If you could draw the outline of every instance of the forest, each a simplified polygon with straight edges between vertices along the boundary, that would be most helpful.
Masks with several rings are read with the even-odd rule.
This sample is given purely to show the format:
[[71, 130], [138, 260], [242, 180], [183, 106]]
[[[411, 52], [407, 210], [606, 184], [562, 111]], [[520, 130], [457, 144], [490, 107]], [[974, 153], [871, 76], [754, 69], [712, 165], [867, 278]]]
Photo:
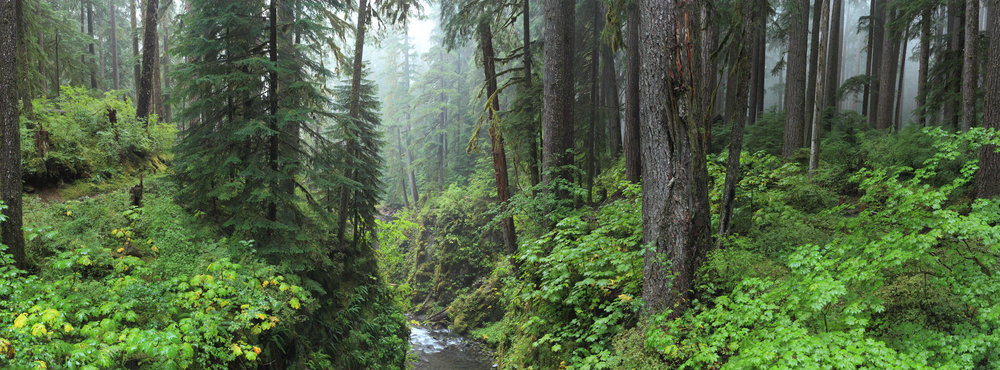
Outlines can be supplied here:
[[896, 369], [983, 369], [1000, 367], [1000, 26], [997, 0], [79, 0], [0, 0], [0, 368], [9, 369]]

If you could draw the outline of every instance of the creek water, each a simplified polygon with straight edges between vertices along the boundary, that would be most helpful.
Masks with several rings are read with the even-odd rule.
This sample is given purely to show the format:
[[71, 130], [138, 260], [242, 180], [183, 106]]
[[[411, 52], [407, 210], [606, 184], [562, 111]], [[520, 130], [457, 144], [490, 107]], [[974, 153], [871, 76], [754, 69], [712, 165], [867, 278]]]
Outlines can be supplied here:
[[414, 364], [416, 369], [437, 370], [485, 370], [492, 369], [492, 363], [487, 355], [482, 352], [478, 344], [468, 340], [445, 329], [418, 327], [411, 327], [410, 340], [411, 348], [419, 358]]

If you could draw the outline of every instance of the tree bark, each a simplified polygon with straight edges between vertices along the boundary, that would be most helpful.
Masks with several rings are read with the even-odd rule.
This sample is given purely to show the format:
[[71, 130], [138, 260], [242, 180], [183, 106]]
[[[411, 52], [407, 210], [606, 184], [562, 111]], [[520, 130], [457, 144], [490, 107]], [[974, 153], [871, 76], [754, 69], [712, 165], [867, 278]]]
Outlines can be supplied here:
[[[1000, 94], [995, 93], [1000, 91], [1000, 24], [994, 20], [990, 24], [989, 34], [990, 38], [989, 55], [986, 67], [987, 73], [984, 82], [984, 90], [991, 92], [984, 95], [983, 127], [1000, 130]], [[997, 147], [992, 145], [984, 145], [980, 150], [980, 169], [977, 173], [975, 184], [975, 196], [980, 199], [991, 198], [1000, 194], [1000, 153], [996, 153]], [[993, 0], [991, 11], [1000, 5], [1000, 1]]]
[[[963, 46], [962, 37], [964, 30], [962, 26], [964, 12], [964, 8], [960, 2], [950, 2], [947, 7], [948, 19], [947, 27], [949, 34], [948, 41], [948, 51], [943, 58], [947, 60], [946, 63], [954, 63], [960, 66], [964, 64], [957, 61], [962, 57], [961, 50]], [[960, 129], [960, 102], [954, 99], [947, 97], [943, 105], [943, 116], [942, 125], [947, 125], [956, 129]], [[949, 76], [947, 85], [945, 88], [947, 92], [961, 94], [961, 81], [962, 77], [960, 68], [951, 68], [948, 74]]]
[[877, 127], [876, 123], [878, 112], [880, 80], [881, 78], [882, 58], [885, 38], [884, 25], [885, 13], [884, 9], [885, 0], [873, 0], [873, 8], [871, 24], [872, 46], [868, 49], [871, 54], [871, 72], [868, 74], [871, 78], [870, 83], [870, 98], [868, 104], [868, 118], [869, 126], [873, 128]]
[[641, 100], [639, 93], [640, 62], [639, 57], [640, 48], [639, 39], [639, 25], [641, 21], [638, 6], [631, 2], [627, 5], [628, 20], [626, 26], [627, 31], [626, 48], [624, 115], [623, 145], [625, 160], [625, 177], [628, 182], [639, 183], [642, 169], [640, 152], [641, 142], [639, 124], [640, 119], [639, 106]]
[[903, 95], [904, 81], [905, 65], [908, 43], [909, 34], [907, 30], [904, 36], [900, 41], [900, 45], [902, 48], [899, 58], [898, 70], [899, 69], [897, 81], [898, 81], [896, 92], [893, 126], [897, 131], [897, 132], [902, 130], [902, 111]]
[[[808, 0], [801, 0], [797, 3], [790, 2], [793, 11], [789, 27], [789, 41], [787, 59], [787, 74], [785, 89], [786, 116], [782, 152], [783, 157], [790, 157], [802, 146], [805, 114], [806, 80], [807, 27], [809, 4]], [[794, 9], [797, 4], [798, 9]]]
[[922, 11], [920, 45], [920, 50], [917, 87], [917, 124], [922, 127], [925, 126], [926, 118], [927, 89], [928, 73], [930, 55], [930, 51], [932, 12], [932, 6], [926, 6]]
[[[351, 91], [348, 103], [348, 113], [351, 120], [360, 119], [360, 91], [364, 66], [363, 61], [364, 43], [368, 21], [368, 0], [359, 0], [355, 42], [352, 71], [352, 78]], [[346, 186], [341, 189], [340, 207], [338, 213], [338, 222], [337, 231], [338, 239], [342, 242], [346, 241], [345, 234], [348, 216], [352, 212], [349, 208], [351, 192]], [[355, 139], [351, 137], [345, 137], [345, 152], [348, 157], [355, 156], [357, 151]], [[353, 171], [347, 170], [346, 177], [350, 179], [354, 178]]]
[[169, 92], [171, 88], [171, 81], [169, 77], [170, 71], [169, 47], [168, 43], [169, 39], [169, 27], [164, 27], [163, 34], [163, 53], [162, 58], [163, 82], [165, 89], [168, 93], [162, 94], [161, 103], [163, 111], [162, 122], [171, 122], [171, 113], [170, 106], [167, 102], [169, 99]]
[[[615, 67], [615, 55], [610, 44], [605, 42], [601, 42], [601, 52], [600, 59], [602, 64], [601, 81], [601, 98], [607, 118], [608, 142], [608, 149], [613, 159], [617, 159], [621, 152], [622, 144], [621, 123], [621, 116], [618, 92], [617, 77], [617, 73]], [[602, 29], [605, 27], [602, 21], [598, 26]]]
[[[495, 69], [495, 54], [493, 46], [493, 38], [490, 26], [486, 21], [482, 21], [478, 27], [479, 34], [483, 56], [483, 62], [488, 102], [489, 133], [491, 138], [492, 154], [496, 180], [498, 201], [501, 211], [505, 210], [510, 197], [508, 177], [508, 172], [503, 135], [499, 126], [499, 121], [494, 117], [500, 109], [497, 93], [498, 85]], [[501, 227], [505, 246], [505, 250], [508, 255], [513, 255], [517, 250], [516, 235], [512, 217], [507, 217], [501, 220]]]
[[962, 91], [962, 103], [963, 101], [961, 131], [968, 132], [970, 128], [976, 124], [976, 116], [978, 72], [978, 56], [976, 44], [979, 31], [979, 0], [966, 0], [965, 7], [965, 34], [963, 66]]
[[813, 106], [814, 110], [810, 140], [809, 171], [809, 179], [813, 178], [818, 168], [818, 156], [820, 148], [820, 133], [822, 125], [824, 103], [824, 81], [827, 67], [824, 63], [824, 54], [826, 50], [833, 46], [832, 38], [827, 30], [829, 29], [829, 17], [827, 9], [828, 0], [823, 0], [821, 6], [820, 29], [821, 34], [819, 39], [821, 40], [817, 51], [818, 56], [816, 89], [820, 94]]
[[836, 95], [839, 88], [841, 59], [842, 28], [841, 27], [843, 23], [842, 18], [843, 0], [832, 0], [829, 17], [829, 38], [827, 50], [826, 77], [823, 85], [825, 89], [824, 95], [824, 109], [832, 108], [834, 116], [837, 112], [838, 100]]
[[[522, 29], [523, 35], [525, 86], [526, 90], [530, 91], [533, 86], [532, 60], [531, 43], [530, 14], [530, 0], [522, 0]], [[540, 126], [532, 119], [530, 138], [528, 142], [529, 178], [532, 188], [541, 182], [541, 176], [539, 162], [539, 147], [537, 140], [540, 134]]]
[[641, 53], [641, 93], [646, 99], [641, 100], [642, 161], [643, 198], [642, 203], [644, 243], [654, 247], [644, 255], [644, 274], [643, 297], [646, 303], [646, 315], [672, 308], [671, 317], [678, 317], [690, 306], [694, 274], [711, 244], [707, 194], [707, 173], [702, 130], [703, 121], [698, 120], [695, 113], [700, 64], [700, 55], [686, 43], [698, 27], [698, 6], [687, 0], [640, 0], [642, 46]]
[[[549, 0], [545, 2], [544, 63], [545, 72], [544, 84], [543, 135], [543, 182], [550, 187], [557, 178], [572, 182], [572, 176], [565, 167], [573, 163], [573, 155], [567, 152], [574, 148], [574, 66], [573, 61], [575, 18], [575, 2], [571, 0]], [[561, 199], [568, 199], [570, 195], [565, 191], [557, 191], [556, 196]]]
[[112, 67], [112, 85], [114, 90], [120, 89], [119, 70], [117, 29], [116, 22], [117, 15], [114, 0], [110, 0], [109, 3], [109, 10], [111, 26], [110, 34]]
[[[38, 58], [38, 71], [41, 77], [42, 88], [42, 92], [41, 96], [44, 97], [48, 95], [48, 90], [46, 74], [45, 69], [44, 62], [42, 58]], [[45, 51], [45, 46], [43, 32], [43, 28], [39, 27], [37, 35], [37, 40], [39, 49], [44, 55]], [[42, 8], [40, 3], [36, 3], [36, 19], [41, 19], [41, 8]]]
[[809, 57], [808, 76], [806, 84], [805, 113], [805, 117], [803, 129], [803, 143], [808, 145], [811, 135], [810, 136], [811, 125], [813, 121], [813, 106], [816, 99], [816, 88], [818, 57], [818, 51], [820, 43], [826, 41], [819, 38], [820, 33], [826, 34], [826, 30], [820, 30], [820, 20], [822, 16], [822, 0], [814, 0], [812, 11], [812, 24], [811, 41], [809, 45]]
[[94, 64], [95, 55], [94, 35], [93, 6], [93, 1], [87, 1], [87, 32], [89, 37], [88, 50], [92, 60], [87, 64], [90, 68], [90, 72], [91, 88], [97, 90], [97, 84], [96, 67]]
[[[737, 49], [732, 51], [738, 55], [733, 71], [730, 74], [730, 78], [734, 78], [735, 83], [734, 88], [738, 91], [736, 100], [738, 105], [732, 111], [746, 111], [748, 90], [749, 90], [752, 71], [752, 61], [756, 61], [759, 50], [762, 46], [758, 42], [757, 25], [762, 22], [764, 1], [759, 0], [754, 2], [747, 1], [742, 4], [745, 17], [744, 22], [745, 26], [737, 34], [738, 41]], [[745, 125], [747, 121], [746, 114], [734, 114], [727, 163], [722, 202], [720, 207], [719, 236], [718, 243], [721, 248], [725, 240], [732, 232], [732, 214], [735, 206], [736, 188], [739, 181], [740, 165], [740, 157], [742, 149]]]
[[140, 88], [141, 74], [139, 56], [139, 49], [137, 17], [137, 0], [130, 0], [131, 23], [132, 45], [134, 77], [133, 82], [135, 93], [138, 100], [138, 96]]
[[151, 112], [153, 102], [154, 74], [157, 74], [156, 63], [158, 47], [157, 28], [157, 20], [158, 0], [145, 0], [144, 4], [143, 23], [143, 47], [141, 76], [140, 74], [136, 113], [136, 117], [143, 120], [147, 119]]
[[771, 10], [767, 8], [761, 10], [764, 14], [759, 25], [758, 36], [759, 54], [758, 59], [760, 62], [755, 68], [756, 79], [755, 88], [758, 94], [756, 116], [750, 118], [749, 124], [753, 124], [763, 114], [765, 107], [764, 101], [766, 96], [765, 79], [765, 72], [767, 60], [766, 57], [766, 21], [770, 16]]
[[12, 254], [16, 269], [26, 269], [25, 246], [22, 229], [22, 181], [20, 127], [18, 110], [19, 88], [17, 78], [18, 54], [17, 45], [20, 34], [20, 23], [22, 10], [22, 0], [2, 0], [0, 4], [0, 200], [8, 207], [1, 212], [8, 219], [0, 224], [0, 242], [8, 247], [7, 252]]
[[[879, 74], [879, 81], [877, 90], [875, 95], [878, 99], [875, 106], [876, 118], [876, 129], [885, 131], [892, 127], [893, 119], [895, 91], [896, 70], [898, 66], [898, 36], [893, 32], [884, 32], [884, 40], [883, 53], [880, 59], [881, 63]], [[886, 24], [895, 18], [895, 10], [887, 12]]]

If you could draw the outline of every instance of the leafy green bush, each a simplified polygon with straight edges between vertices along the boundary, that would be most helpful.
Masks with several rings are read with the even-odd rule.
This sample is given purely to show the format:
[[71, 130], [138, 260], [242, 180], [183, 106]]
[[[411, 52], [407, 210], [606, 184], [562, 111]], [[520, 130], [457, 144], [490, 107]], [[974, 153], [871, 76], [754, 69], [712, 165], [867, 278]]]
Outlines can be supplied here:
[[731, 278], [739, 281], [730, 293], [714, 298], [710, 304], [697, 304], [679, 320], [669, 320], [666, 313], [655, 318], [647, 332], [647, 345], [685, 368], [893, 368], [974, 368], [1000, 361], [1000, 339], [994, 334], [1000, 326], [1000, 281], [996, 280], [995, 256], [1000, 252], [1000, 201], [979, 200], [969, 209], [947, 207], [972, 178], [977, 168], [975, 159], [965, 162], [956, 179], [938, 188], [930, 186], [938, 168], [968, 151], [975, 151], [988, 137], [986, 132], [978, 129], [962, 135], [949, 135], [938, 129], [928, 129], [923, 132], [933, 139], [935, 154], [916, 170], [894, 167], [859, 171], [855, 178], [864, 193], [860, 201], [870, 206], [855, 217], [839, 217], [837, 237], [796, 247], [785, 256], [787, 270], [766, 268], [767, 262], [753, 263], [752, 273]]
[[[165, 154], [172, 145], [176, 129], [172, 124], [157, 122], [153, 116], [148, 124], [135, 118], [135, 109], [131, 102], [118, 99], [119, 92], [108, 92], [101, 98], [92, 97], [87, 89], [80, 87], [62, 87], [60, 98], [52, 99], [37, 99], [33, 102], [35, 118], [21, 127], [22, 156], [25, 182], [39, 184], [90, 177], [101, 178], [113, 177], [144, 166], [158, 167], [163, 165], [157, 157]], [[112, 116], [118, 123], [110, 123]]]
[[[524, 368], [530, 365], [540, 368], [553, 368], [561, 366], [576, 366], [580, 368], [603, 368], [602, 361], [613, 354], [612, 338], [627, 326], [634, 325], [642, 283], [641, 216], [637, 185], [631, 185], [626, 191], [627, 198], [615, 201], [595, 211], [588, 211], [581, 216], [565, 218], [551, 231], [536, 239], [523, 240], [521, 244], [519, 278], [505, 283], [502, 296], [508, 311], [502, 325], [489, 327], [501, 339], [500, 356], [502, 368]], [[488, 332], [480, 331], [476, 335], [482, 335]]]

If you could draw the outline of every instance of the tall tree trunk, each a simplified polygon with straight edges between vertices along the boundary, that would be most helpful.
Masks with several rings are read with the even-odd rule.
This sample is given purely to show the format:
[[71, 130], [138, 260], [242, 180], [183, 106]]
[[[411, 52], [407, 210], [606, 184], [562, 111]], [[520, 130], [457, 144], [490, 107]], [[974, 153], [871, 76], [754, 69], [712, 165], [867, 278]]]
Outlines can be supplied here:
[[162, 122], [171, 122], [171, 107], [167, 102], [170, 98], [169, 92], [171, 91], [171, 81], [169, 77], [170, 72], [169, 45], [168, 43], [169, 39], [169, 27], [163, 26], [163, 53], [162, 58], [163, 82], [166, 93], [163, 94], [161, 102], [163, 110]]
[[[964, 9], [961, 3], [957, 2], [950, 2], [947, 7], [948, 19], [947, 27], [949, 32], [948, 43], [948, 52], [945, 57], [949, 62], [953, 62], [958, 65], [964, 65], [956, 60], [962, 56], [961, 50], [963, 46], [962, 37], [963, 32], [962, 21], [963, 23]], [[960, 102], [955, 99], [947, 98], [943, 105], [943, 120], [942, 125], [947, 125], [956, 129], [960, 128], [959, 116], [960, 106]], [[951, 68], [949, 75], [946, 91], [959, 94], [961, 93], [961, 68]]]
[[[738, 42], [735, 50], [729, 49], [738, 55], [734, 68], [730, 75], [735, 83], [733, 86], [738, 92], [736, 100], [738, 105], [731, 110], [727, 108], [727, 112], [738, 111], [745, 112], [747, 107], [747, 98], [752, 72], [751, 66], [759, 54], [759, 49], [763, 46], [757, 43], [759, 29], [757, 25], [763, 22], [763, 8], [765, 4], [764, 0], [748, 1], [741, 3], [743, 9], [741, 13], [745, 15], [744, 26], [736, 35]], [[719, 230], [719, 247], [723, 245], [724, 241], [732, 232], [732, 214], [735, 206], [736, 188], [739, 181], [740, 163], [744, 132], [747, 116], [743, 114], [734, 114], [727, 163], [722, 202], [720, 209]]]
[[[42, 88], [42, 92], [41, 96], [44, 97], [48, 95], [48, 89], [44, 63], [42, 58], [38, 58], [38, 71], [41, 77]], [[45, 46], [43, 32], [43, 28], [39, 26], [37, 36], [37, 40], [39, 49], [44, 55], [45, 51]], [[41, 9], [42, 7], [40, 3], [36, 3], [36, 19], [41, 20]]]
[[[279, 82], [277, 69], [271, 68], [269, 72], [267, 98], [269, 105], [268, 112], [270, 116], [268, 120], [269, 129], [272, 133], [268, 139], [268, 165], [273, 173], [277, 173], [279, 164], [279, 127], [277, 114], [279, 108], [277, 86]], [[277, 55], [277, 0], [270, 0], [268, 11], [269, 32], [268, 45], [268, 58], [271, 63], [276, 64], [278, 60]], [[277, 202], [272, 199], [267, 204], [266, 221], [277, 222]], [[277, 191], [277, 185], [272, 183], [269, 187], [272, 192]], [[159, 70], [154, 66], [153, 72], [158, 74]], [[339, 213], [342, 221], [344, 213]], [[144, 58], [146, 49], [146, 44], [144, 44]], [[143, 69], [144, 75], [146, 70], [144, 63]], [[338, 236], [342, 236], [342, 228]], [[348, 149], [349, 156], [353, 153]], [[351, 139], [346, 140], [349, 144]], [[359, 31], [362, 35], [364, 31]]]
[[130, 0], [131, 29], [132, 41], [132, 47], [134, 76], [133, 83], [134, 88], [137, 99], [139, 94], [141, 77], [141, 73], [139, 57], [139, 49], [137, 17], [137, 2], [140, 0]]
[[875, 19], [879, 5], [880, 0], [870, 0], [869, 25], [869, 30], [867, 34], [867, 40], [866, 71], [865, 75], [869, 78], [868, 83], [864, 85], [861, 113], [864, 117], [869, 117], [869, 126], [873, 127], [869, 110], [871, 102], [870, 96], [875, 83], [873, 73], [873, 65], [877, 67], [876, 60], [880, 52], [876, 53], [874, 49], [876, 45], [876, 35]]
[[55, 88], [55, 96], [59, 97], [61, 90], [61, 77], [59, 53], [60, 37], [59, 30], [54, 28], [55, 36], [55, 57], [54, 61], [55, 67], [55, 75], [53, 79], [53, 84]]
[[[405, 150], [406, 166], [408, 173], [409, 186], [413, 203], [414, 209], [417, 209], [419, 200], [419, 191], [416, 180], [414, 168], [412, 164], [412, 155], [410, 149], [411, 117], [410, 115], [411, 109], [407, 109], [405, 119], [407, 127], [406, 132], [406, 145]], [[408, 93], [410, 89], [410, 48], [408, 34], [408, 25], [403, 25], [404, 39], [404, 88]]]
[[8, 207], [1, 212], [8, 219], [0, 224], [0, 242], [8, 247], [7, 252], [12, 254], [16, 269], [26, 269], [25, 245], [22, 228], [22, 178], [20, 128], [18, 105], [19, 96], [18, 71], [18, 44], [21, 34], [22, 0], [0, 0], [0, 200]]
[[[613, 159], [617, 159], [621, 152], [622, 144], [621, 123], [621, 116], [618, 92], [617, 77], [617, 73], [615, 67], [615, 54], [610, 44], [606, 42], [601, 42], [601, 50], [600, 59], [602, 64], [601, 81], [601, 98], [607, 121], [606, 127], [609, 134], [608, 149]], [[604, 22], [597, 23], [602, 30], [604, 27]]]
[[[364, 66], [363, 61], [364, 41], [368, 22], [368, 0], [359, 0], [355, 43], [353, 61], [351, 91], [348, 103], [349, 116], [352, 121], [360, 118], [360, 91]], [[337, 237], [342, 242], [346, 241], [345, 234], [348, 216], [354, 212], [349, 208], [351, 193], [346, 186], [341, 189], [340, 207], [338, 213]], [[349, 135], [345, 139], [345, 151], [348, 158], [355, 156], [358, 149], [354, 138]], [[345, 176], [349, 179], [354, 179], [353, 171], [348, 170]]]
[[824, 110], [828, 107], [833, 109], [833, 115], [837, 114], [838, 100], [836, 95], [839, 88], [840, 74], [840, 67], [842, 63], [841, 45], [843, 37], [841, 28], [843, 23], [842, 18], [843, 0], [833, 0], [829, 3], [832, 5], [829, 23], [829, 38], [827, 50], [826, 77], [823, 85], [825, 89], [824, 96]]
[[[526, 91], [530, 91], [533, 87], [532, 59], [531, 44], [530, 13], [530, 0], [522, 0], [522, 31], [523, 35], [525, 86]], [[530, 138], [527, 142], [528, 146], [529, 166], [528, 164], [529, 178], [532, 188], [541, 182], [541, 175], [539, 163], [539, 145], [536, 141], [540, 135], [540, 127], [534, 119], [535, 115], [532, 115], [532, 122], [529, 136]]]
[[141, 119], [146, 120], [151, 113], [153, 100], [154, 76], [159, 73], [156, 67], [156, 63], [158, 47], [157, 28], [157, 20], [158, 0], [145, 0], [144, 4], [143, 21], [143, 41], [142, 68], [139, 83], [139, 87], [136, 112], [136, 117]]
[[966, 132], [976, 124], [976, 116], [978, 72], [978, 56], [976, 44], [977, 44], [979, 31], [979, 15], [980, 7], [979, 0], [966, 0], [965, 7], [965, 34], [963, 66], [962, 91], [962, 99], [963, 103], [961, 128], [962, 132]]
[[598, 75], [600, 59], [600, 29], [603, 28], [598, 26], [602, 18], [599, 10], [600, 8], [597, 0], [590, 0], [590, 7], [592, 12], [591, 29], [590, 71], [589, 122], [589, 130], [588, 137], [592, 139], [585, 141], [587, 156], [585, 163], [585, 169], [587, 196], [587, 204], [593, 203], [593, 190], [594, 178], [597, 171], [595, 142], [598, 141], [596, 135], [598, 100]]
[[[767, 46], [758, 42], [759, 38], [757, 33], [758, 29], [751, 30], [753, 37], [750, 39], [744, 39], [744, 43], [752, 40], [753, 46], [750, 53], [751, 55], [750, 71], [750, 82], [748, 86], [750, 90], [749, 95], [749, 114], [747, 124], [751, 125], [755, 122], [758, 115], [758, 101], [764, 98], [757, 89], [758, 81], [757, 69], [764, 62], [760, 59], [761, 55], [760, 51]], [[720, 236], [722, 235], [720, 227]]]
[[759, 47], [758, 54], [758, 59], [760, 62], [755, 68], [756, 81], [754, 89], [757, 91], [758, 95], [756, 113], [756, 117], [751, 117], [749, 123], [752, 124], [763, 114], [765, 107], [764, 101], [766, 96], [765, 79], [765, 72], [767, 60], [766, 57], [766, 27], [767, 23], [766, 20], [770, 18], [771, 9], [766, 8], [759, 11], [765, 12], [758, 27], [758, 42]]
[[114, 90], [120, 89], [119, 70], [118, 48], [117, 27], [116, 22], [117, 14], [114, 0], [110, 0], [109, 3], [109, 12], [111, 20], [111, 31], [110, 35], [111, 41], [112, 78], [112, 85]]
[[899, 71], [897, 79], [898, 83], [896, 91], [896, 103], [894, 113], [893, 127], [896, 127], [897, 132], [902, 130], [902, 115], [904, 76], [906, 61], [906, 57], [908, 46], [909, 32], [907, 29], [903, 38], [900, 42], [902, 49], [900, 55], [898, 67]]
[[[895, 89], [896, 70], [898, 66], [898, 35], [894, 32], [885, 32], [883, 53], [880, 59], [881, 63], [879, 74], [879, 81], [877, 90], [875, 95], [878, 99], [875, 111], [876, 113], [876, 129], [884, 131], [892, 127], [894, 107], [893, 101], [895, 97], [894, 89]], [[895, 18], [895, 11], [894, 9], [886, 13], [887, 17], [885, 23], [888, 23]]]
[[[700, 56], [702, 73], [701, 80], [699, 84], [701, 88], [698, 93], [700, 97], [698, 110], [704, 113], [705, 117], [713, 117], [717, 114], [714, 103], [717, 87], [717, 64], [711, 57], [712, 53], [718, 49], [718, 33], [719, 27], [718, 22], [714, 22], [712, 18], [714, 17], [713, 11], [714, 7], [711, 3], [712, 0], [705, 0], [699, 4], [699, 17], [701, 21], [699, 25], [699, 29], [703, 30], [701, 39], [700, 50]], [[705, 125], [706, 137], [709, 138], [708, 145], [711, 146], [712, 128], [712, 124]], [[711, 148], [706, 148], [710, 151]]]
[[92, 60], [88, 64], [90, 71], [91, 88], [97, 90], [97, 81], [95, 60], [94, 32], [93, 9], [93, 1], [87, 1], [87, 32], [89, 37], [88, 50]]
[[922, 11], [920, 45], [920, 58], [918, 70], [917, 91], [917, 124], [921, 127], [925, 126], [926, 118], [926, 114], [928, 70], [930, 57], [930, 51], [932, 12], [932, 6], [925, 6]]
[[[494, 117], [500, 108], [497, 93], [497, 77], [495, 71], [495, 56], [492, 33], [489, 24], [483, 20], [479, 25], [479, 33], [483, 57], [483, 61], [487, 95], [489, 100], [488, 105], [489, 132], [491, 139], [492, 153], [497, 189], [498, 203], [503, 211], [510, 198], [508, 178], [508, 172], [503, 135], [499, 126], [499, 121]], [[504, 240], [505, 252], [509, 255], [513, 255], [517, 250], [516, 235], [513, 220], [510, 216], [501, 220], [501, 227]]]
[[[400, 176], [400, 182], [401, 190], [404, 202], [404, 207], [410, 208], [410, 204], [407, 192], [407, 188], [406, 183], [407, 172], [406, 168], [401, 163], [400, 167], [401, 171]], [[402, 136], [400, 128], [396, 126], [397, 145], [397, 159], [402, 159], [398, 157], [403, 155], [402, 140]], [[415, 210], [415, 203], [414, 208]]]
[[[986, 67], [987, 73], [984, 82], [984, 90], [992, 93], [984, 94], [983, 127], [1000, 131], [1000, 94], [996, 93], [1000, 90], [1000, 23], [993, 19], [994, 11], [1000, 5], [1000, 1], [993, 0], [990, 8], [991, 18], [989, 32], [990, 38], [989, 55]], [[975, 183], [975, 197], [981, 199], [991, 198], [1000, 195], [1000, 153], [996, 153], [997, 147], [992, 145], [984, 145], [980, 150], [979, 156], [980, 160], [980, 169], [977, 173]]]
[[[787, 158], [792, 156], [798, 148], [802, 147], [805, 114], [806, 84], [807, 29], [809, 4], [809, 0], [801, 0], [797, 3], [790, 2], [793, 11], [789, 27], [789, 41], [787, 59], [787, 75], [785, 89], [786, 116], [782, 149], [782, 155]], [[797, 4], [798, 9], [794, 9]]]
[[[822, 14], [822, 0], [814, 0], [812, 11], [812, 24], [811, 41], [809, 45], [809, 57], [808, 76], [806, 84], [806, 95], [804, 107], [805, 116], [803, 130], [803, 138], [802, 142], [808, 145], [810, 138], [811, 124], [813, 121], [813, 106], [816, 99], [816, 88], [818, 57], [819, 44], [826, 41], [819, 38], [821, 32], [820, 27], [820, 21]], [[826, 34], [825, 28], [821, 33]]]
[[[574, 57], [575, 2], [571, 0], [545, 0], [544, 65], [545, 70], [544, 77], [543, 142], [543, 183], [554, 186], [553, 181], [560, 178], [567, 181], [572, 181], [572, 175], [565, 167], [573, 163], [573, 156], [568, 153], [574, 146]], [[559, 199], [569, 199], [569, 191], [559, 190], [556, 195]]]
[[639, 37], [640, 13], [637, 5], [633, 2], [629, 2], [627, 6], [626, 43], [626, 49], [624, 115], [623, 145], [625, 160], [625, 177], [628, 182], [639, 183], [642, 172], [641, 157], [640, 152], [641, 142], [639, 125], [640, 117], [639, 108], [641, 99], [639, 95], [640, 61], [639, 57], [640, 49]]
[[873, 0], [875, 4], [874, 13], [874, 17], [871, 21], [872, 40], [873, 44], [869, 51], [872, 55], [872, 71], [875, 75], [871, 75], [871, 95], [868, 110], [868, 119], [870, 127], [877, 128], [878, 107], [880, 103], [880, 97], [881, 79], [884, 77], [881, 70], [884, 64], [882, 59], [885, 51], [885, 32], [884, 28], [886, 13], [884, 8], [887, 0]]
[[[727, 64], [728, 67], [726, 77], [725, 110], [724, 123], [727, 127], [731, 125], [736, 115], [746, 115], [745, 111], [741, 112], [736, 108], [746, 106], [738, 101], [739, 86], [735, 74], [738, 57], [737, 50], [733, 48], [729, 48]], [[710, 153], [712, 148], [706, 148]]]
[[699, 61], [700, 55], [684, 44], [698, 28], [698, 7], [688, 0], [640, 0], [639, 5], [641, 14], [641, 93], [646, 99], [641, 100], [641, 117], [643, 168], [643, 192], [642, 203], [644, 243], [653, 246], [644, 256], [644, 273], [643, 298], [646, 303], [646, 314], [672, 308], [671, 317], [679, 317], [690, 305], [694, 274], [711, 244], [711, 227], [707, 204], [707, 173], [702, 128], [704, 121], [698, 119], [692, 108], [696, 107]]
[[828, 31], [829, 29], [829, 17], [827, 8], [828, 0], [823, 0], [821, 6], [820, 28], [821, 32], [819, 39], [821, 40], [817, 51], [818, 56], [816, 89], [819, 94], [812, 108], [814, 109], [810, 141], [809, 174], [810, 180], [814, 177], [818, 167], [818, 158], [820, 147], [820, 137], [822, 125], [824, 103], [824, 82], [827, 67], [824, 63], [824, 52], [833, 46], [833, 38]]

